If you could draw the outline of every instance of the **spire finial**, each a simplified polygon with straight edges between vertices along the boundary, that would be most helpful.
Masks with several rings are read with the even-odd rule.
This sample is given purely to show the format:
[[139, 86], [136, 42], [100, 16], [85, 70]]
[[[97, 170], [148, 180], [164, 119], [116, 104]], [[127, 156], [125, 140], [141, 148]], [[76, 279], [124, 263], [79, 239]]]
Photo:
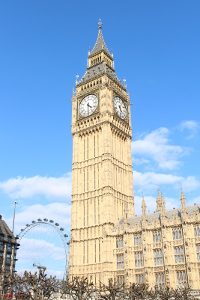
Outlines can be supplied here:
[[79, 76], [77, 72], [76, 77], [76, 82], [75, 82], [77, 86]]
[[101, 30], [103, 23], [102, 25], [101, 18], [99, 18], [99, 20], [98, 24], [99, 30]]
[[126, 83], [126, 80], [124, 76], [123, 83], [124, 81], [124, 87]]

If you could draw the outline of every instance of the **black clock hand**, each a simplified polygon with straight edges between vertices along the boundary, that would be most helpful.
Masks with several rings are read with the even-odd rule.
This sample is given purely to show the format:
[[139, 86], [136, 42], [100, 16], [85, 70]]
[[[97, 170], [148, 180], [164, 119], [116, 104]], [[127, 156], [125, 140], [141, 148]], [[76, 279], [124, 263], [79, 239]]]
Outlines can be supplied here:
[[122, 113], [121, 107], [119, 104], [119, 108]]
[[87, 106], [91, 108], [92, 108], [89, 104], [88, 102], [87, 105]]

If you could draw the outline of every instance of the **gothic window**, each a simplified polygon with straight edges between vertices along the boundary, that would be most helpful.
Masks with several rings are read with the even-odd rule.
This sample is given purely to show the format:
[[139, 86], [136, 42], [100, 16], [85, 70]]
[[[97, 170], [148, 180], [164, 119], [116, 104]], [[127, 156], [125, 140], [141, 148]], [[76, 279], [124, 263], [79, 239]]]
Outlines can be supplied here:
[[100, 224], [100, 211], [99, 198], [98, 201], [98, 224]]
[[97, 156], [99, 156], [99, 133], [97, 136]]
[[200, 226], [194, 226], [194, 235], [196, 236], [200, 236]]
[[153, 235], [153, 243], [156, 243], [161, 242], [161, 236], [160, 232], [154, 232]]
[[140, 245], [141, 243], [141, 235], [137, 236], [135, 236], [134, 239], [134, 245], [137, 246], [135, 245]]
[[123, 236], [119, 237], [116, 239], [116, 248], [122, 248], [123, 246]]
[[87, 170], [87, 191], [89, 191], [89, 169], [88, 171], [89, 167]]
[[184, 259], [183, 246], [178, 246], [180, 247], [175, 247], [174, 250], [175, 259], [175, 263], [183, 263], [184, 261]]
[[95, 165], [94, 168], [94, 190], [96, 187], [96, 178]]
[[4, 251], [4, 245], [2, 241], [0, 241], [0, 251]]
[[124, 276], [118, 276], [117, 279], [119, 285], [123, 285], [125, 283], [125, 279]]
[[180, 239], [182, 239], [182, 234], [181, 229], [175, 229], [177, 230], [173, 230], [173, 240]]
[[85, 226], [85, 202], [84, 204], [84, 228]]
[[87, 241], [87, 263], [89, 263], [89, 241]]
[[94, 158], [95, 156], [95, 134], [94, 136]]
[[12, 245], [11, 244], [7, 244], [7, 252], [12, 252]]
[[94, 224], [96, 224], [96, 200], [94, 200]]
[[162, 251], [161, 249], [158, 249], [154, 250], [154, 264], [155, 266], [162, 265], [163, 264]]
[[96, 239], [95, 241], [95, 264], [96, 262]]
[[199, 244], [197, 245], [196, 246], [197, 260], [200, 261], [200, 244]]
[[136, 283], [139, 284], [143, 284], [144, 282], [144, 278], [142, 274], [138, 275], [136, 275]]
[[124, 269], [124, 254], [118, 254], [117, 257], [117, 269]]
[[177, 271], [177, 283], [183, 285], [185, 287], [187, 287], [186, 278], [186, 272], [184, 271]]
[[89, 159], [89, 138], [87, 138], [87, 159]]
[[87, 202], [87, 226], [89, 226], [89, 199]]
[[10, 264], [11, 262], [11, 255], [12, 254], [8, 253], [6, 255], [6, 263]]
[[142, 267], [143, 265], [143, 257], [142, 252], [135, 252], [135, 267]]
[[160, 286], [161, 286], [164, 291], [165, 286], [164, 281], [164, 273], [157, 273], [155, 274], [156, 284]]
[[83, 242], [83, 264], [85, 264], [85, 242]]
[[84, 171], [84, 193], [85, 191], [85, 169]]
[[85, 137], [84, 139], [84, 162], [85, 160]]
[[99, 187], [99, 166], [98, 168], [98, 189]]
[[100, 239], [99, 241], [99, 263], [101, 260], [101, 252], [100, 243]]

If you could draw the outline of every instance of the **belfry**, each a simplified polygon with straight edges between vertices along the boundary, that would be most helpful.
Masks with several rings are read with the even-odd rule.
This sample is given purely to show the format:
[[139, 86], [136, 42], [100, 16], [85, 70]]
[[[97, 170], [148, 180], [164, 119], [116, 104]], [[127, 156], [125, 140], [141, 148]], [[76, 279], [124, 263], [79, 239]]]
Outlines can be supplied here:
[[69, 263], [69, 276], [86, 277], [97, 285], [101, 282], [107, 283], [109, 278], [118, 278], [120, 283], [125, 282], [147, 283], [151, 287], [155, 284], [172, 287], [179, 285], [188, 286], [195, 289], [200, 281], [200, 211], [199, 206], [186, 207], [183, 191], [181, 191], [181, 209], [166, 210], [163, 194], [158, 191], [156, 213], [146, 213], [146, 205], [144, 196], [142, 202], [142, 215], [137, 217], [134, 212], [133, 173], [132, 168], [131, 143], [132, 135], [130, 105], [130, 100], [125, 83], [121, 83], [115, 72], [113, 55], [109, 51], [105, 43], [102, 33], [102, 23], [99, 19], [99, 28], [97, 40], [92, 50], [88, 52], [88, 60], [86, 72], [80, 81], [76, 80], [76, 89], [72, 97], [72, 122], [71, 126], [73, 141], [72, 186], [71, 211], [71, 229]]

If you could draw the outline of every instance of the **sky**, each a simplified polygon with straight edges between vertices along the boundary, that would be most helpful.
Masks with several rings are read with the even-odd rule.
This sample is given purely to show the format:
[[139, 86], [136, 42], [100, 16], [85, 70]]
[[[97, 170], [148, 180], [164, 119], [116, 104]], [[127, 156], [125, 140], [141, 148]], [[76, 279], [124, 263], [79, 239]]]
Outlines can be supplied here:
[[70, 229], [71, 176], [72, 164], [71, 103], [72, 91], [75, 85], [76, 74], [81, 78], [86, 70], [88, 49], [93, 47], [97, 38], [99, 17], [103, 22], [102, 32], [108, 49], [113, 51], [116, 74], [120, 80], [126, 79], [127, 88], [132, 103], [131, 114], [133, 133], [132, 150], [135, 204], [136, 214], [141, 214], [142, 192], [149, 211], [153, 212], [156, 207], [157, 188], [162, 189], [167, 208], [180, 207], [180, 190], [182, 186], [188, 206], [200, 202], [200, 72], [200, 20], [199, 15], [200, 1], [164, 0], [97, 1], [35, 0], [6, 1], [0, 0], [0, 185], [0, 213], [12, 229], [12, 222], [15, 198], [18, 202], [16, 210], [15, 235], [28, 223], [39, 218], [53, 219], [69, 233]]

